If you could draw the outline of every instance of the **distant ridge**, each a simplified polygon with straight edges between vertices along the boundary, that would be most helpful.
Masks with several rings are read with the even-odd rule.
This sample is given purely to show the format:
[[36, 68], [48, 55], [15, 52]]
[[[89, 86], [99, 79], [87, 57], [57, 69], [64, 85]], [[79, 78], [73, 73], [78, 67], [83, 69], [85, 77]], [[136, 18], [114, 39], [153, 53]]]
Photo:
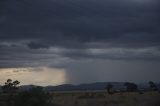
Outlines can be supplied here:
[[[76, 85], [68, 84], [64, 84], [56, 86], [47, 86], [43, 87], [44, 91], [48, 92], [61, 91], [80, 91], [84, 90], [82, 91], [89, 90], [105, 90], [105, 89], [108, 84], [112, 84], [113, 85], [113, 89], [116, 90], [124, 90], [126, 89], [124, 85], [124, 82], [98, 82], [94, 83], [82, 84]], [[29, 90], [35, 86], [37, 85], [26, 85], [18, 87], [20, 88], [20, 91], [25, 91]], [[147, 83], [139, 83], [141, 84], [137, 84], [139, 89], [144, 90], [145, 90], [149, 88], [149, 84]], [[160, 88], [160, 82], [158, 85], [157, 83], [158, 88]], [[0, 87], [0, 92], [1, 90], [1, 85]]]
[[46, 92], [47, 91], [66, 91], [81, 90], [105, 90], [106, 86], [110, 83], [112, 84], [114, 88], [112, 89], [125, 89], [124, 85], [123, 87], [124, 83], [122, 82], [95, 82], [97, 83], [82, 84], [79, 85], [65, 84], [57, 86], [48, 86], [44, 88]]

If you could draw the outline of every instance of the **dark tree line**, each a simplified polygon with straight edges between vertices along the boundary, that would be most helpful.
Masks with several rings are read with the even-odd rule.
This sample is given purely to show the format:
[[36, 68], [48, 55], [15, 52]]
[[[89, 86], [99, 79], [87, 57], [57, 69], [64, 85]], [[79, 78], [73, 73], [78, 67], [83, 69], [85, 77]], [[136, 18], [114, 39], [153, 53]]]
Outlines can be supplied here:
[[[143, 94], [143, 92], [142, 91], [138, 89], [138, 85], [134, 83], [130, 82], [125, 82], [127, 83], [124, 83], [125, 88], [126, 86], [126, 91], [129, 92], [140, 92], [138, 93]], [[159, 90], [157, 85], [152, 81], [150, 81], [148, 82], [149, 86], [149, 91], [158, 91]], [[113, 94], [111, 93], [117, 92], [113, 90], [113, 86], [110, 82], [108, 85], [107, 83], [106, 89], [108, 93], [109, 94]]]

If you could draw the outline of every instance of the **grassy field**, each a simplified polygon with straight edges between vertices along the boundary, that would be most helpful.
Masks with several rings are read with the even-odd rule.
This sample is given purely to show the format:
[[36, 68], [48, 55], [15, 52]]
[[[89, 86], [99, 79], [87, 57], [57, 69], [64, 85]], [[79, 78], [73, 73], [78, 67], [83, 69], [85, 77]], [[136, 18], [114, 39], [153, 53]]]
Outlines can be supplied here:
[[[78, 91], [74, 92], [59, 92], [51, 93], [50, 99], [51, 105], [48, 106], [160, 106], [160, 93], [158, 92], [145, 92], [144, 94], [140, 94], [137, 92], [129, 92], [119, 93], [109, 94], [105, 91]], [[0, 95], [0, 106], [8, 106], [7, 104], [8, 100], [6, 99], [7, 97], [7, 95]], [[15, 106], [14, 104], [13, 106]]]
[[53, 95], [53, 101], [56, 106], [160, 106], [160, 93], [156, 92], [145, 92], [144, 94], [140, 94], [136, 92], [124, 93], [107, 94], [105, 91], [99, 91], [93, 92], [87, 91], [89, 92], [55, 92]]

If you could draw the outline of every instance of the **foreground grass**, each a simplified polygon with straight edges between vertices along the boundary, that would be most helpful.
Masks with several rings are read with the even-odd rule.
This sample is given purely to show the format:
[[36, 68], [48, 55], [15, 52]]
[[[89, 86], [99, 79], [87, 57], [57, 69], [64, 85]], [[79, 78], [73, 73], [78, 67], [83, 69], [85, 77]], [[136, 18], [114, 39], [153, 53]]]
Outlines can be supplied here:
[[[110, 94], [106, 93], [106, 91], [79, 91], [74, 92], [57, 92], [49, 94], [50, 96], [51, 94], [50, 98], [51, 102], [49, 106], [160, 106], [160, 93], [156, 92], [145, 92], [144, 94], [140, 94], [137, 92], [132, 92], [118, 93]], [[7, 103], [8, 102], [6, 98], [9, 96], [2, 94], [0, 94], [0, 106], [8, 106]], [[15, 106], [14, 104], [13, 106]]]
[[144, 94], [140, 94], [136, 92], [124, 93], [107, 94], [105, 91], [100, 92], [93, 92], [87, 91], [89, 92], [57, 92], [53, 94], [53, 102], [58, 106], [160, 106], [160, 93], [156, 92], [145, 92]]

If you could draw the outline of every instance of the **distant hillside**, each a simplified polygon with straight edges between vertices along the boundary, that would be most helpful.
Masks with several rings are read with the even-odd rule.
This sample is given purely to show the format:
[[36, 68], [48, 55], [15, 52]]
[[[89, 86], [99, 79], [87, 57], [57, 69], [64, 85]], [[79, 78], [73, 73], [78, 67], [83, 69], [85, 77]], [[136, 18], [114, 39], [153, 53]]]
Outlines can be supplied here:
[[[97, 83], [81, 84], [79, 85], [65, 84], [57, 86], [48, 86], [43, 89], [46, 91], [50, 91], [48, 92], [53, 91], [66, 91], [81, 90], [105, 90], [105, 89], [108, 84], [112, 84], [113, 85], [113, 89], [116, 90], [124, 90], [127, 88], [124, 86], [124, 82], [97, 82]], [[137, 84], [139, 89], [142, 90], [148, 90], [149, 86], [149, 84], [147, 83], [139, 83], [141, 84]], [[160, 88], [160, 84], [157, 84], [158, 88]]]
[[[105, 89], [108, 84], [112, 84], [113, 85], [113, 89], [116, 90], [125, 90], [124, 82], [99, 82], [95, 83], [81, 84], [80, 85], [64, 84], [56, 86], [49, 86], [43, 87], [46, 92], [62, 91], [73, 91], [88, 90], [105, 90]], [[149, 87], [148, 83], [140, 83], [142, 84], [137, 84], [139, 89], [143, 90], [147, 90]], [[23, 86], [20, 86], [20, 91], [25, 91], [29, 90], [33, 87], [35, 86], [33, 85], [27, 85]], [[160, 84], [157, 84], [158, 88], [160, 88]], [[1, 85], [0, 87], [0, 92], [1, 90]]]
[[[65, 91], [80, 90], [104, 90], [109, 83], [109, 82], [96, 82], [98, 83], [93, 83], [85, 84], [75, 85], [67, 84], [56, 86], [48, 86], [44, 88], [46, 92], [47, 91]], [[113, 89], [125, 89], [124, 84], [125, 83], [119, 82], [110, 82], [113, 86]]]

